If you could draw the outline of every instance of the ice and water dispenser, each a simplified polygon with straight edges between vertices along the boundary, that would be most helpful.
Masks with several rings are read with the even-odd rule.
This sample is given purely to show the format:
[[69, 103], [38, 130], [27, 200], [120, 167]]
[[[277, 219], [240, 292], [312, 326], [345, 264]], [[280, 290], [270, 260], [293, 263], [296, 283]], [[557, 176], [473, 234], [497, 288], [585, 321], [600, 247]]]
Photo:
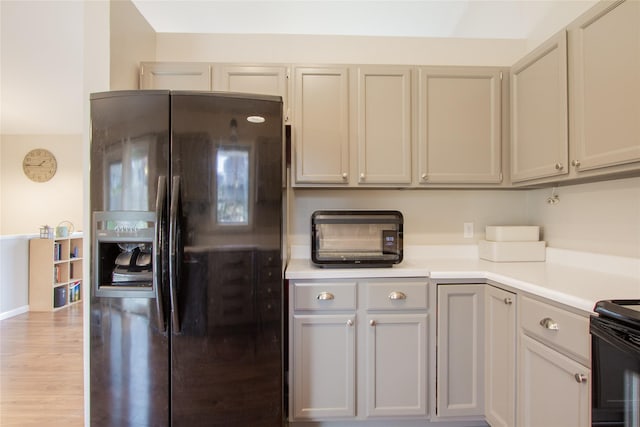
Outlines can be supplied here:
[[155, 297], [156, 263], [154, 259], [157, 252], [156, 231], [156, 216], [154, 212], [130, 211], [109, 211], [105, 212], [94, 212], [93, 216], [94, 256], [93, 262], [94, 290], [96, 296], [113, 297], [144, 297], [151, 298]]

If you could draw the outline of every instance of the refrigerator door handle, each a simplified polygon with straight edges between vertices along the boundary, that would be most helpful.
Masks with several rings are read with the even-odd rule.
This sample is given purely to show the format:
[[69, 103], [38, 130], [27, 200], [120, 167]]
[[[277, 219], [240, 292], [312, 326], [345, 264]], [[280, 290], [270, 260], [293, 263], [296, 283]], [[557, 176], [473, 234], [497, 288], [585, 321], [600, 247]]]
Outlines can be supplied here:
[[177, 297], [178, 263], [178, 249], [179, 242], [177, 241], [179, 237], [178, 223], [180, 196], [180, 176], [174, 176], [172, 182], [171, 207], [170, 205], [169, 244], [170, 259], [169, 266], [169, 286], [171, 306], [173, 330], [174, 334], [180, 332], [179, 310]]
[[166, 176], [159, 176], [158, 181], [156, 201], [156, 212], [153, 248], [153, 263], [154, 267], [153, 286], [155, 293], [158, 328], [163, 334], [166, 330], [164, 310], [164, 301], [162, 293], [162, 287], [163, 267], [161, 246], [165, 240], [162, 235], [164, 208], [166, 200], [167, 191]]

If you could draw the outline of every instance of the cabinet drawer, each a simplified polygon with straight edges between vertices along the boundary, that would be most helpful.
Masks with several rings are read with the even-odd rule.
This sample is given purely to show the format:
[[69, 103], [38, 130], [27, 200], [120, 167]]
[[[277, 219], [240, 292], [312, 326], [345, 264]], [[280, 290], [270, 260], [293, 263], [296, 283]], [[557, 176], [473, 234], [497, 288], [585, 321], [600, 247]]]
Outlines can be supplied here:
[[590, 360], [590, 346], [589, 323], [588, 318], [542, 302], [523, 296], [520, 307], [521, 319], [521, 326], [527, 334], [540, 339], [554, 346], [559, 350], [567, 352], [581, 359], [585, 363]]
[[294, 310], [355, 310], [356, 306], [356, 282], [342, 282], [304, 283], [296, 282], [293, 289], [294, 295]]
[[408, 310], [423, 309], [427, 308], [428, 301], [427, 282], [422, 280], [416, 281], [399, 281], [370, 282], [364, 283], [362, 287], [366, 297], [366, 307], [370, 310], [400, 310], [404, 309]]

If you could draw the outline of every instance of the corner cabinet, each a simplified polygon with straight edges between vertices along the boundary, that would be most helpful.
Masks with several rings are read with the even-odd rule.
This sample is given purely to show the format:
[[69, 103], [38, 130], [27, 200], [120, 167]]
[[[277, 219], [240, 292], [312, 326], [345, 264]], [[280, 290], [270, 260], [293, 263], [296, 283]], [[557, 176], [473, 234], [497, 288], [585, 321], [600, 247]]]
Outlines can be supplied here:
[[520, 182], [532, 179], [552, 177], [565, 175], [569, 172], [568, 158], [569, 144], [567, 86], [567, 32], [563, 30], [513, 66], [511, 80], [511, 182]]
[[418, 171], [417, 182], [422, 185], [431, 184], [499, 184], [502, 180], [502, 73], [500, 69], [475, 67], [425, 67], [419, 69], [420, 77], [418, 121]]
[[329, 280], [297, 280], [289, 283], [289, 421], [295, 426], [297, 422], [338, 420], [356, 422], [379, 419], [392, 420], [425, 420], [428, 414], [427, 398], [428, 336], [428, 302], [427, 279], [408, 278], [404, 279], [366, 279], [333, 281]]
[[511, 133], [511, 180], [517, 185], [534, 185], [542, 183], [592, 181], [640, 174], [640, 71], [640, 2], [633, 0], [600, 1], [567, 27], [513, 66], [512, 71]]
[[292, 135], [295, 164], [295, 184], [315, 183], [348, 185], [350, 176], [349, 157], [350, 123], [349, 106], [349, 67], [294, 67], [293, 97], [294, 121]]
[[517, 345], [516, 322], [516, 305], [517, 299], [515, 294], [490, 285], [485, 285], [485, 316], [484, 320], [485, 334], [485, 416], [488, 423], [493, 427], [510, 427], [515, 426], [516, 389], [516, 349]]
[[43, 239], [31, 239], [29, 243], [29, 310], [34, 311], [51, 311], [60, 309], [81, 301], [82, 295], [83, 259], [82, 257], [83, 243], [82, 237], [73, 237], [69, 238]]
[[569, 26], [570, 62], [570, 109], [572, 113], [571, 131], [572, 137], [571, 164], [579, 175], [587, 171], [640, 161], [640, 2], [633, 0], [601, 2]]
[[468, 417], [481, 418], [484, 413], [484, 302], [484, 284], [448, 284], [437, 286], [438, 309], [437, 328], [437, 360], [436, 411], [438, 417]]

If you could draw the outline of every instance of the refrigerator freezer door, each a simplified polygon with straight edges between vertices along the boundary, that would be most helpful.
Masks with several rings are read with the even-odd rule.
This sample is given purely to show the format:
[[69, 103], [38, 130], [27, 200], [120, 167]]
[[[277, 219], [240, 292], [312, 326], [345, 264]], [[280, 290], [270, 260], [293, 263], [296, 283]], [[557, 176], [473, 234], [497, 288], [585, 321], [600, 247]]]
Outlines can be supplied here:
[[[103, 235], [100, 239], [94, 229], [91, 251], [90, 342], [90, 425], [99, 427], [169, 426], [169, 335], [164, 331], [165, 323], [162, 312], [167, 309], [159, 296], [166, 286], [162, 255], [166, 253], [164, 231], [166, 200], [162, 193], [166, 181], [159, 177], [169, 175], [169, 93], [158, 91], [95, 93], [91, 98], [91, 124], [92, 128], [90, 181], [92, 214], [102, 219]], [[109, 283], [110, 290], [101, 295], [96, 291], [100, 283]], [[157, 275], [151, 286], [149, 259]], [[160, 259], [152, 259], [149, 255], [155, 255]]]
[[[169, 221], [175, 225], [171, 250], [176, 256], [174, 313], [178, 316], [180, 328], [173, 333], [171, 351], [172, 376], [171, 385], [173, 426], [277, 427], [283, 424], [282, 399], [282, 311], [281, 298], [282, 276], [281, 257], [282, 153], [283, 129], [281, 101], [272, 97], [246, 99], [231, 95], [173, 93], [172, 98], [172, 177], [180, 180], [180, 195], [172, 195], [181, 205], [173, 210], [180, 213]], [[248, 116], [263, 116], [264, 122], [248, 121]]]

